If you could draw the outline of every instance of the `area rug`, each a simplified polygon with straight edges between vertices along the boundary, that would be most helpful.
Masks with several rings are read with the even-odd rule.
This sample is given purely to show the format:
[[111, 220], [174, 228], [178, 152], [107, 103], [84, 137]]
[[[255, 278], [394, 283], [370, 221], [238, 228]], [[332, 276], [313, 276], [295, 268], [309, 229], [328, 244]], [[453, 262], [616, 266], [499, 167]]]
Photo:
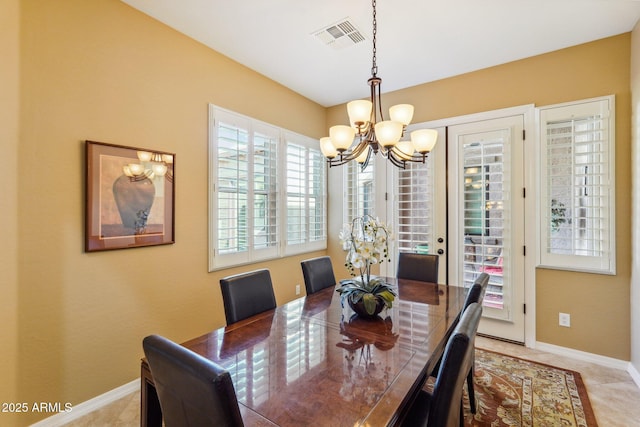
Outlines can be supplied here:
[[597, 427], [597, 423], [580, 373], [476, 348], [475, 371], [475, 390], [477, 401], [477, 413], [474, 415], [469, 412], [468, 400], [465, 392], [465, 426], [483, 427], [487, 426], [496, 427], [510, 426], [527, 427], [554, 427], [558, 426]]

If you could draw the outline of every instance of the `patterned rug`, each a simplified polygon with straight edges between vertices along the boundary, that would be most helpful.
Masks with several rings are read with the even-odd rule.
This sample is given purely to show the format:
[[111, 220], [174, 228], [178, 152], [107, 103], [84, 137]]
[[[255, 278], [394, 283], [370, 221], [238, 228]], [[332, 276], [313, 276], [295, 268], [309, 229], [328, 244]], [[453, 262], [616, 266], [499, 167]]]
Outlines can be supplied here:
[[500, 427], [507, 426], [530, 427], [553, 427], [560, 426], [597, 427], [597, 423], [585, 388], [579, 373], [476, 348], [475, 382], [475, 391], [478, 404], [475, 417], [468, 411], [468, 401], [465, 392], [465, 426]]

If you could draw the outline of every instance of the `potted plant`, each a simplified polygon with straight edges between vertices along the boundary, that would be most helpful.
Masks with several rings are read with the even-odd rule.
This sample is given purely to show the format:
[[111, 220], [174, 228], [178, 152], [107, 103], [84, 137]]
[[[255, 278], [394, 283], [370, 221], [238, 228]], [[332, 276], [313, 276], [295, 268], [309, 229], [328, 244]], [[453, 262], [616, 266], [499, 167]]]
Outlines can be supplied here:
[[371, 277], [371, 265], [389, 261], [389, 249], [388, 244], [391, 237], [390, 228], [377, 219], [367, 215], [355, 218], [351, 223], [344, 224], [339, 236], [343, 249], [347, 252], [345, 264], [353, 279], [342, 280], [337, 290], [341, 295], [342, 305], [346, 301], [357, 314], [364, 317], [374, 317], [385, 308], [391, 308], [396, 295], [395, 289], [379, 277]]

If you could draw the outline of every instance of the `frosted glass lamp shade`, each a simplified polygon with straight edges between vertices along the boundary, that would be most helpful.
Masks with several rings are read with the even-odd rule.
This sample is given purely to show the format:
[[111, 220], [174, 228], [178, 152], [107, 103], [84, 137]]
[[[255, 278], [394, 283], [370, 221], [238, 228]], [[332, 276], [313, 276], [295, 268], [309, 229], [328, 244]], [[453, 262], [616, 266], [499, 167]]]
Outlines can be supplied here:
[[134, 176], [139, 176], [143, 174], [145, 170], [144, 165], [132, 163], [128, 165], [129, 172]]
[[400, 139], [402, 135], [403, 127], [400, 122], [388, 120], [376, 123], [375, 127], [375, 131], [378, 142], [385, 147], [391, 147], [395, 145]]
[[333, 159], [337, 156], [338, 152], [332, 143], [330, 137], [324, 137], [320, 139], [320, 148], [323, 155], [324, 156], [329, 159]]
[[412, 142], [408, 140], [403, 140], [405, 141], [400, 141], [396, 144], [394, 148], [394, 152], [400, 159], [405, 160], [410, 160], [414, 152], [414, 147]]
[[152, 153], [147, 151], [137, 151], [137, 156], [140, 161], [144, 161], [146, 162], [151, 161], [152, 155]]
[[338, 152], [346, 151], [351, 145], [355, 136], [355, 129], [349, 126], [343, 125], [338, 125], [330, 127], [330, 136], [331, 142]]
[[413, 117], [414, 111], [414, 107], [409, 104], [399, 104], [392, 106], [389, 110], [390, 120], [399, 122], [404, 126], [408, 125], [411, 121]]
[[365, 162], [369, 153], [370, 147], [367, 147], [355, 160], [357, 162], [361, 164]]
[[436, 143], [438, 134], [436, 130], [432, 129], [422, 129], [411, 132], [411, 140], [413, 144], [416, 151], [422, 154], [428, 153], [432, 150]]
[[153, 164], [151, 168], [154, 174], [161, 177], [165, 175], [167, 171], [167, 166], [163, 164], [159, 163], [155, 163], [157, 164]]
[[372, 102], [367, 100], [357, 100], [347, 103], [347, 109], [350, 122], [353, 126], [361, 126], [367, 123], [371, 120]]

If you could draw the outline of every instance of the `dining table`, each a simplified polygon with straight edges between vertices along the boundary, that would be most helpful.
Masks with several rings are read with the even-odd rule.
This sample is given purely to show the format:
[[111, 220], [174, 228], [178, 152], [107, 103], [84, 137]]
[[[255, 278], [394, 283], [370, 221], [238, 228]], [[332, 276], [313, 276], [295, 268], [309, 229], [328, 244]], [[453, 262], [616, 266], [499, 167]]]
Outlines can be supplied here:
[[[230, 373], [244, 423], [248, 426], [388, 426], [397, 424], [439, 359], [463, 306], [466, 289], [461, 287], [387, 277], [386, 282], [392, 285], [397, 294], [392, 306], [371, 319], [357, 316], [347, 303], [343, 304], [335, 287], [330, 287], [184, 342], [183, 346], [222, 366]], [[162, 413], [147, 360], [141, 360], [141, 426], [162, 426]]]

